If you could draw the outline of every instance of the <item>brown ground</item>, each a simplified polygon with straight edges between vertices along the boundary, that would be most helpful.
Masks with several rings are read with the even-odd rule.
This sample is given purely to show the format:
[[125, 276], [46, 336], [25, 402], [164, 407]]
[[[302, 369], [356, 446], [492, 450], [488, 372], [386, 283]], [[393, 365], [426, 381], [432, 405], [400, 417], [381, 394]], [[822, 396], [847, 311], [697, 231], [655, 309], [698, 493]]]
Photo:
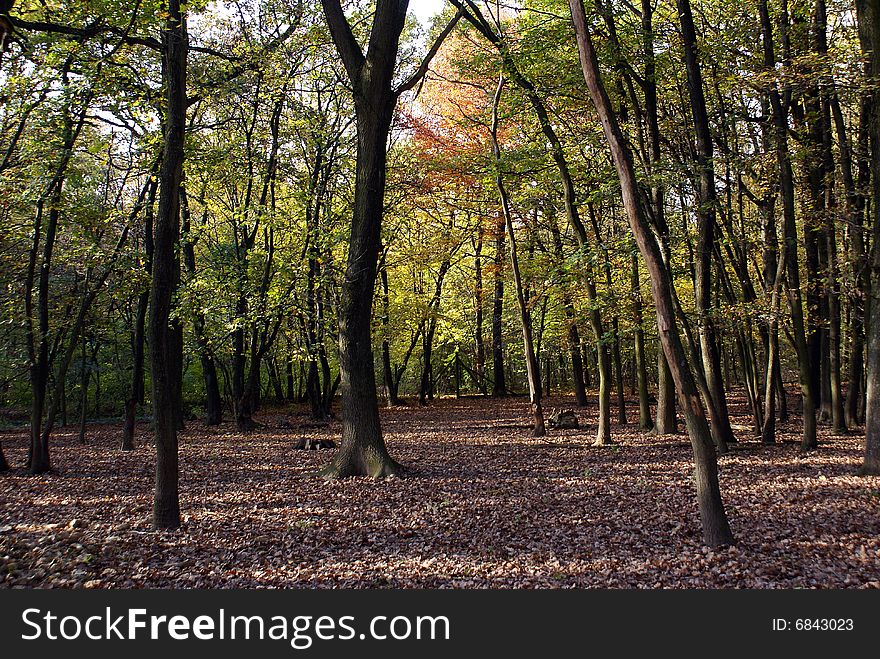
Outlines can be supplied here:
[[[2, 434], [3, 447], [15, 471], [0, 475], [0, 587], [665, 587], [880, 587], [880, 477], [857, 477], [862, 435], [835, 437], [823, 434], [819, 451], [801, 456], [797, 443], [797, 420], [784, 427], [783, 444], [765, 449], [744, 431], [731, 454], [720, 459], [722, 489], [739, 546], [715, 551], [702, 548], [690, 474], [690, 450], [686, 436], [660, 437], [613, 425], [616, 447], [591, 448], [595, 407], [577, 411], [585, 428], [530, 438], [525, 399], [503, 400], [445, 399], [425, 408], [412, 407], [383, 411], [384, 427], [392, 455], [410, 468], [405, 477], [381, 482], [362, 478], [328, 483], [308, 476], [330, 457], [331, 451], [293, 451], [291, 447], [300, 437], [335, 437], [339, 428], [298, 428], [304, 417], [277, 411], [263, 413], [260, 431], [240, 436], [227, 423], [217, 432], [193, 422], [181, 439], [183, 529], [174, 533], [150, 531], [153, 449], [147, 445], [130, 454], [117, 451], [121, 428], [111, 424], [90, 426], [88, 446], [77, 445], [74, 428], [56, 432], [53, 448], [54, 475], [27, 477], [21, 467], [27, 446], [23, 431]], [[570, 405], [568, 400], [552, 399], [547, 406]], [[139, 440], [147, 437], [148, 427], [139, 426]]]

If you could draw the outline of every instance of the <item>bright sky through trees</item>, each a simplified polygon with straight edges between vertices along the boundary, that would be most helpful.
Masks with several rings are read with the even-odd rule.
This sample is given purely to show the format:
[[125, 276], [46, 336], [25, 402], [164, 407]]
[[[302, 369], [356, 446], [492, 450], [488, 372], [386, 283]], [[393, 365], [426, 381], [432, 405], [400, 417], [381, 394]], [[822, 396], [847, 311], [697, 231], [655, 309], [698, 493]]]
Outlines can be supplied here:
[[443, 9], [445, 0], [411, 0], [410, 5], [410, 11], [415, 14], [418, 19], [424, 24], [428, 24], [433, 17]]

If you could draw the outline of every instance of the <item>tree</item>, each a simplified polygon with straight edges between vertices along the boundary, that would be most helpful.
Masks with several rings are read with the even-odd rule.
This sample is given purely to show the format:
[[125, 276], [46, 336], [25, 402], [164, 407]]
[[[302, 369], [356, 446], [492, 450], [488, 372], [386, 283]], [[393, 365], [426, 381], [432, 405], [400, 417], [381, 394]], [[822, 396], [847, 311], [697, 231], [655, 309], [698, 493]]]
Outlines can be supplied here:
[[697, 155], [697, 165], [699, 180], [698, 211], [699, 232], [696, 269], [696, 298], [700, 323], [700, 340], [703, 367], [706, 377], [709, 396], [713, 411], [711, 421], [717, 444], [722, 447], [735, 440], [730, 424], [725, 394], [720, 371], [720, 357], [718, 353], [714, 321], [711, 317], [711, 267], [715, 246], [715, 207], [717, 200], [713, 159], [713, 145], [703, 88], [703, 79], [697, 49], [696, 33], [689, 0], [677, 0], [678, 10], [684, 44], [688, 89], [696, 135]]
[[703, 530], [703, 540], [709, 546], [732, 545], [734, 541], [721, 497], [715, 451], [691, 370], [686, 358], [676, 324], [668, 272], [645, 216], [644, 205], [635, 175], [632, 156], [621, 131], [603, 83], [582, 0], [569, 0], [584, 77], [592, 100], [600, 119], [620, 182], [622, 197], [631, 229], [650, 274], [662, 347], [674, 378], [680, 402], [684, 412], [694, 454], [695, 468], [694, 474]]
[[333, 40], [353, 89], [358, 139], [355, 194], [345, 281], [342, 288], [339, 315], [339, 335], [342, 411], [342, 443], [334, 461], [322, 470], [322, 475], [331, 478], [364, 475], [383, 477], [395, 474], [401, 467], [388, 453], [381, 431], [371, 340], [372, 305], [381, 241], [381, 227], [385, 188], [388, 137], [394, 110], [400, 95], [415, 86], [425, 74], [430, 61], [458, 19], [458, 14], [437, 38], [419, 69], [397, 88], [393, 86], [398, 51], [409, 0], [377, 0], [365, 54], [355, 37], [338, 0], [322, 0], [322, 6]]
[[182, 344], [176, 336], [177, 331], [172, 324], [173, 297], [180, 280], [180, 263], [176, 248], [180, 235], [180, 191], [183, 175], [185, 130], [186, 126], [188, 37], [186, 16], [182, 13], [180, 0], [168, 0], [166, 25], [162, 33], [163, 61], [166, 106], [162, 164], [160, 168], [158, 187], [159, 201], [155, 220], [149, 326], [154, 436], [156, 448], [156, 475], [152, 525], [157, 529], [172, 529], [180, 526], [178, 450], [178, 425], [180, 414], [178, 395]]
[[542, 438], [546, 433], [543, 412], [541, 403], [542, 391], [533, 338], [531, 317], [524, 296], [518, 255], [516, 235], [514, 229], [509, 195], [504, 183], [504, 175], [502, 167], [502, 155], [498, 139], [498, 108], [504, 85], [504, 78], [502, 73], [493, 99], [491, 128], [490, 130], [496, 171], [495, 180], [501, 205], [502, 214], [509, 237], [511, 270], [513, 274], [522, 332], [530, 401], [533, 419], [533, 436]]
[[880, 242], [880, 144], [880, 88], [876, 85], [880, 77], [880, 8], [870, 0], [857, 0], [859, 34], [862, 50], [868, 61], [868, 83], [872, 84], [870, 112], [867, 117], [870, 129], [870, 157], [872, 180], [873, 247], [871, 259], [871, 292], [867, 338], [868, 349], [867, 374], [866, 434], [864, 448], [864, 456], [861, 472], [865, 474], [880, 474]]

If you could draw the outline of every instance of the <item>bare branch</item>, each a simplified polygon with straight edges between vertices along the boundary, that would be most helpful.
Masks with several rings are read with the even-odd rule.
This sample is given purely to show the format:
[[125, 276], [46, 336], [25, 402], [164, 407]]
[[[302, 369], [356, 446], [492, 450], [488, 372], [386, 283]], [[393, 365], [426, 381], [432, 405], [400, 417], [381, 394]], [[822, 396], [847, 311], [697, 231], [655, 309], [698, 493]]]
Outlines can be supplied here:
[[463, 9], [459, 8], [457, 12], [447, 25], [435, 40], [418, 69], [403, 83], [393, 92], [398, 96], [413, 88], [426, 74], [429, 68], [431, 62], [450, 33], [463, 15]]

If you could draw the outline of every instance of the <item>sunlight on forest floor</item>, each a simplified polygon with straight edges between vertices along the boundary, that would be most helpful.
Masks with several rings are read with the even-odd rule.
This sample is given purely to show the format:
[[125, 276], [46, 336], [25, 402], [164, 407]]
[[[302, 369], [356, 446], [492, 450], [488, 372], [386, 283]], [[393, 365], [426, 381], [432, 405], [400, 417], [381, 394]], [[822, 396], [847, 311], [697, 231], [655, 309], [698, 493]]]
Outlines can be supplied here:
[[[44, 477], [25, 476], [26, 435], [21, 431], [2, 433], [3, 447], [15, 471], [0, 477], [0, 587], [654, 587], [880, 587], [880, 477], [857, 477], [863, 435], [821, 436], [822, 448], [805, 456], [799, 453], [797, 417], [781, 427], [782, 444], [767, 448], [743, 431], [730, 454], [720, 458], [721, 485], [739, 546], [720, 550], [702, 548], [691, 480], [691, 454], [686, 434], [661, 438], [628, 426], [612, 426], [616, 446], [593, 448], [595, 405], [577, 412], [583, 427], [530, 438], [525, 398], [499, 400], [442, 399], [424, 409], [414, 406], [381, 411], [390, 452], [408, 468], [403, 478], [380, 481], [361, 479], [327, 482], [309, 476], [331, 457], [333, 451], [294, 451], [291, 447], [300, 437], [337, 437], [340, 423], [315, 428], [300, 409], [268, 409], [257, 418], [264, 426], [247, 436], [225, 423], [218, 431], [192, 421], [181, 437], [181, 502], [185, 526], [179, 532], [150, 531], [154, 451], [142, 443], [134, 453], [118, 452], [121, 431], [118, 425], [90, 425], [86, 447], [79, 445], [75, 428], [60, 430], [53, 439], [55, 473]], [[734, 423], [747, 425], [744, 406], [733, 404]], [[570, 400], [553, 397], [545, 408], [571, 406]], [[138, 440], [148, 438], [149, 426], [140, 423]]]

